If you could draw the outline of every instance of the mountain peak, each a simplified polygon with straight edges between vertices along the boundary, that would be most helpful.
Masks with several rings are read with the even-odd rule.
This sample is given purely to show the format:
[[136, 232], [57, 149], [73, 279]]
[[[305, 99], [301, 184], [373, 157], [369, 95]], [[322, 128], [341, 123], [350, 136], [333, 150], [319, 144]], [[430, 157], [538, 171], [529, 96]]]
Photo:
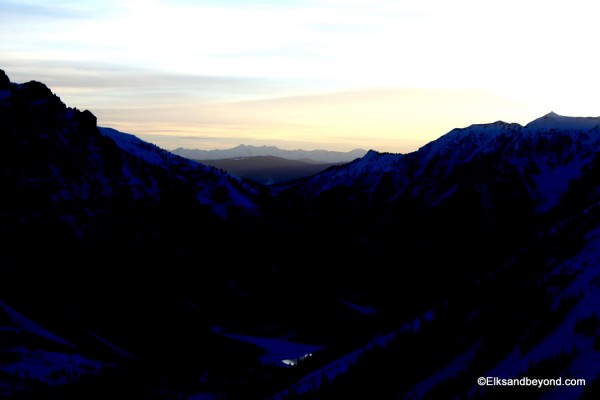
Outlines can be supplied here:
[[0, 90], [5, 90], [9, 88], [10, 86], [10, 80], [6, 74], [4, 70], [0, 69]]
[[361, 158], [365, 159], [376, 158], [378, 157], [380, 153], [377, 151], [373, 149], [369, 149], [366, 154]]
[[560, 115], [552, 111], [547, 114], [539, 118], [534, 120], [526, 125], [527, 129], [539, 130], [554, 129], [565, 129], [586, 130], [590, 130], [600, 126], [600, 117], [573, 117]]

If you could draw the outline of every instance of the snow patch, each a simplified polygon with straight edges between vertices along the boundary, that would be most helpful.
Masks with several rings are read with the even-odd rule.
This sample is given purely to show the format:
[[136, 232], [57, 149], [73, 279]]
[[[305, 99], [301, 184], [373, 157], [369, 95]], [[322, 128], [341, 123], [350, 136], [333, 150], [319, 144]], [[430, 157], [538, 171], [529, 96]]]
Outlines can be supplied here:
[[283, 364], [290, 365], [297, 363], [298, 360], [304, 358], [308, 355], [321, 350], [323, 346], [292, 342], [284, 338], [273, 338], [261, 337], [237, 334], [227, 333], [218, 328], [213, 328], [213, 331], [230, 338], [258, 346], [266, 352], [259, 360], [264, 364], [268, 364], [279, 365]]
[[5, 311], [14, 325], [21, 330], [47, 339], [70, 347], [74, 347], [71, 343], [52, 333], [42, 327], [24, 316], [12, 308], [2, 301], [0, 301], [0, 305]]

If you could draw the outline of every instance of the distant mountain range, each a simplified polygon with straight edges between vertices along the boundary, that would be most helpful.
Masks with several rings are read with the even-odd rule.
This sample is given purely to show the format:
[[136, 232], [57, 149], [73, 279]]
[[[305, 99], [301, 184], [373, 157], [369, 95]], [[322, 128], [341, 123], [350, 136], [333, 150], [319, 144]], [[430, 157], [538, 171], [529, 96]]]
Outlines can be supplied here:
[[286, 150], [278, 148], [274, 146], [253, 146], [244, 144], [228, 149], [204, 150], [178, 148], [172, 151], [172, 153], [191, 159], [200, 160], [215, 160], [224, 159], [243, 158], [259, 156], [270, 156], [293, 160], [298, 160], [310, 163], [328, 164], [350, 162], [365, 155], [367, 151], [362, 149], [356, 149], [351, 151], [345, 152], [322, 150]]
[[[551, 112], [524, 126], [500, 121], [454, 129], [410, 154], [394, 154], [369, 151], [363, 156], [281, 184], [261, 184], [170, 152], [114, 129], [98, 127], [93, 113], [68, 107], [41, 82], [14, 83], [0, 70], [0, 377], [0, 398], [105, 399], [117, 393], [126, 398], [334, 399], [347, 398], [407, 399], [461, 398], [474, 400], [512, 397], [590, 399], [600, 396], [600, 284], [600, 117], [566, 117]], [[476, 377], [562, 379], [586, 379], [572, 385], [533, 387], [480, 385]]]
[[231, 149], [204, 150], [179, 148], [172, 150], [174, 154], [222, 169], [235, 176], [251, 180], [266, 185], [279, 184], [318, 173], [334, 165], [338, 165], [352, 161], [365, 155], [368, 151], [357, 149], [347, 152], [343, 152], [323, 150], [285, 150], [272, 146], [258, 146], [240, 145]]

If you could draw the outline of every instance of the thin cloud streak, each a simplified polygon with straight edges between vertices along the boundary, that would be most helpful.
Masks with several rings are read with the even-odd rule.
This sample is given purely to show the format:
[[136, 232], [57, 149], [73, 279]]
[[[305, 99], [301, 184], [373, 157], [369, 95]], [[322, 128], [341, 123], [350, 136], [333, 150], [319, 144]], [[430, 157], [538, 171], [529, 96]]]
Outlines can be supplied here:
[[317, 95], [295, 96], [249, 101], [206, 103], [193, 108], [188, 104], [182, 107], [158, 107], [151, 109], [129, 110], [114, 117], [114, 123], [126, 129], [133, 126], [138, 114], [155, 116], [157, 121], [149, 121], [136, 132], [141, 136], [152, 134], [161, 145], [168, 149], [179, 147], [174, 140], [156, 136], [160, 132], [169, 132], [173, 135], [212, 137], [216, 142], [227, 136], [244, 138], [267, 145], [269, 141], [290, 141], [320, 148], [325, 142], [346, 150], [369, 147], [369, 143], [377, 143], [377, 150], [395, 152], [410, 152], [456, 127], [499, 120], [505, 115], [518, 115], [520, 119], [507, 121], [525, 124], [540, 114], [528, 114], [521, 104], [489, 93], [473, 90], [436, 90], [381, 88], [328, 93]]
[[457, 126], [500, 119], [524, 123], [552, 110], [567, 115], [598, 115], [596, 95], [600, 89], [600, 80], [595, 78], [600, 67], [600, 53], [594, 51], [600, 27], [596, 22], [600, 4], [589, 0], [525, 2], [515, 0], [493, 3], [472, 0], [403, 2], [350, 0], [260, 1], [124, 0], [70, 2], [14, 1], [0, 0], [0, 65], [13, 81], [41, 80], [53, 89], [67, 105], [92, 110], [103, 123], [127, 128], [130, 133], [183, 131], [211, 135], [278, 140], [327, 141], [349, 146], [360, 140], [364, 148], [407, 149], [406, 143], [423, 143]]

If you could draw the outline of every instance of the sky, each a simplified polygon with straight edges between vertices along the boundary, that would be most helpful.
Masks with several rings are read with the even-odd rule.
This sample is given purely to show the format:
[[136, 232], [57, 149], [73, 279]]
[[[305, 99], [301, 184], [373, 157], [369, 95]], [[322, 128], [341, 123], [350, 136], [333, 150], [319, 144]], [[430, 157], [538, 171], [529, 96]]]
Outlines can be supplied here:
[[598, 50], [600, 3], [594, 0], [557, 1], [553, 0], [394, 0], [278, 0], [249, 1], [223, 0], [54, 0], [0, 0], [0, 66], [13, 82], [43, 81], [69, 107], [90, 110], [98, 119], [99, 125], [130, 133], [168, 150], [177, 148], [222, 149], [240, 145], [274, 145], [284, 149], [322, 149], [344, 151], [359, 148], [398, 153], [411, 152], [455, 128], [501, 120], [525, 124], [552, 111], [565, 116], [600, 116], [600, 54]]

